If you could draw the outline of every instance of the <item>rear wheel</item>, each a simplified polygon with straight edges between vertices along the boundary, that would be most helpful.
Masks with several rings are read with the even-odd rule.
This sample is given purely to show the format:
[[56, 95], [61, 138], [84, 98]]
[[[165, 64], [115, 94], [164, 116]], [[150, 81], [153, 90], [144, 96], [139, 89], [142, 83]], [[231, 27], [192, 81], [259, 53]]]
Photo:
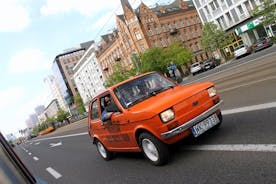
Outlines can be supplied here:
[[167, 163], [169, 158], [169, 153], [168, 146], [152, 135], [150, 134], [145, 132], [145, 133], [140, 134], [139, 139], [139, 144], [141, 148], [143, 153], [148, 160], [153, 164], [157, 166], [163, 165]]
[[112, 159], [113, 157], [113, 153], [107, 150], [103, 144], [98, 140], [96, 140], [96, 143], [97, 149], [102, 158], [107, 161]]

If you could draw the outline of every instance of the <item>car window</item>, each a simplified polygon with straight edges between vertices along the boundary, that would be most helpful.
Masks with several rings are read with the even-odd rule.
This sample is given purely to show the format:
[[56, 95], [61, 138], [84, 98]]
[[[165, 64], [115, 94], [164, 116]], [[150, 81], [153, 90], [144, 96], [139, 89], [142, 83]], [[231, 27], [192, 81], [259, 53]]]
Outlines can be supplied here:
[[150, 74], [133, 80], [123, 84], [115, 88], [114, 91], [115, 94], [124, 108], [128, 108], [134, 105], [143, 101], [148, 98], [157, 94], [165, 90], [175, 86], [175, 84], [166, 78], [162, 77], [158, 74]]
[[97, 102], [99, 101], [95, 100], [92, 104], [91, 107], [91, 119], [94, 120], [99, 119], [98, 104]]

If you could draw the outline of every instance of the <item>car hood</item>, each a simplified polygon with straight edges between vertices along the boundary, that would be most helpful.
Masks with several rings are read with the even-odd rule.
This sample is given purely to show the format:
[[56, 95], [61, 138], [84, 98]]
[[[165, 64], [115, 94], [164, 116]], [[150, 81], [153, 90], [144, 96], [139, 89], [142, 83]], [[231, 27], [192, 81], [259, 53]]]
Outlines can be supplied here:
[[212, 86], [213, 86], [213, 84], [209, 82], [206, 82], [202, 83], [192, 84], [184, 86], [179, 85], [175, 87], [162, 92], [143, 101], [133, 106], [128, 109], [129, 113], [129, 117], [130, 121], [139, 121], [143, 120], [150, 119], [167, 109], [179, 103]]

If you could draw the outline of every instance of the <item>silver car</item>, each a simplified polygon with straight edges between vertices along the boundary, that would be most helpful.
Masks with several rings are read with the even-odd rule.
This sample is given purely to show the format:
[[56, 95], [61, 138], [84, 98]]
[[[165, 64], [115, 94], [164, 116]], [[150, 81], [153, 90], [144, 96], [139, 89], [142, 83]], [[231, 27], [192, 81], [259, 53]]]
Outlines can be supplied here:
[[198, 74], [199, 73], [203, 71], [203, 69], [202, 65], [198, 62], [194, 63], [193, 63], [190, 68], [190, 71], [192, 75]]
[[235, 46], [234, 53], [234, 57], [237, 59], [243, 56], [247, 55], [251, 53], [251, 49], [246, 45], [242, 44], [243, 45], [240, 45], [236, 47]]

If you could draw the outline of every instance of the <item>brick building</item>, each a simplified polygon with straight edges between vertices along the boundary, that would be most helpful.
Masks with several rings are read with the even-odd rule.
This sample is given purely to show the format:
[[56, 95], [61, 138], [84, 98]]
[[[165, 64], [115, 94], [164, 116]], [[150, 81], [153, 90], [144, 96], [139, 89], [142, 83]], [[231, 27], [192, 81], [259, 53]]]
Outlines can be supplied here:
[[146, 49], [154, 47], [166, 47], [172, 43], [177, 42], [182, 44], [193, 51], [193, 62], [200, 61], [208, 58], [208, 56], [200, 47], [200, 41], [202, 30], [202, 25], [197, 12], [192, 2], [185, 2], [182, 0], [176, 0], [172, 3], [167, 5], [160, 5], [156, 4], [155, 8], [150, 8], [143, 3], [134, 11], [127, 0], [121, 0], [121, 4], [123, 8], [124, 14], [116, 16], [117, 29], [112, 32], [112, 33], [102, 36], [101, 43], [97, 57], [107, 79], [112, 73], [112, 67], [118, 61], [122, 62], [122, 65], [126, 67], [131, 68], [133, 64], [131, 58], [133, 53], [143, 53]]

